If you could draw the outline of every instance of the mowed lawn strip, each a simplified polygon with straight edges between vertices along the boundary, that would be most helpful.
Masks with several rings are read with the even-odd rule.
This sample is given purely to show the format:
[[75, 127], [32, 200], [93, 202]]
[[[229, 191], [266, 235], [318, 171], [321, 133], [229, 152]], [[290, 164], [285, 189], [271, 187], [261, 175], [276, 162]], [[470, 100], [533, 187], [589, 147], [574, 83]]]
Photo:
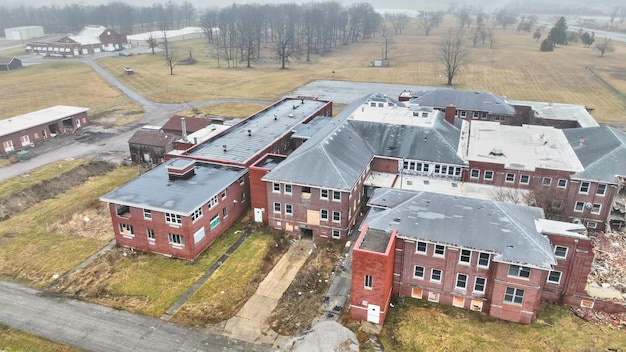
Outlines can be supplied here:
[[267, 255], [276, 243], [274, 237], [265, 233], [254, 231], [250, 236], [215, 272], [192, 297], [188, 300], [172, 318], [172, 321], [190, 325], [202, 326], [208, 323], [217, 323], [234, 316], [245, 303], [255, 292], [258, 285], [265, 273], [260, 272]]
[[[60, 275], [68, 271], [105, 245], [109, 241], [105, 239], [96, 240], [77, 236], [71, 233], [49, 233], [48, 228], [58, 223], [64, 223], [72, 219], [72, 215], [95, 205], [100, 205], [99, 197], [138, 176], [139, 170], [134, 167], [120, 167], [104, 175], [91, 178], [81, 185], [70, 190], [52, 199], [48, 199], [9, 219], [0, 223], [0, 278], [11, 280], [41, 288], [52, 282], [54, 273]], [[114, 236], [112, 231], [109, 240]]]
[[[242, 234], [248, 223], [244, 221], [240, 221], [223, 234], [201, 255], [193, 262], [170, 258], [157, 254], [148, 254], [124, 260], [119, 263], [110, 278], [106, 282], [113, 294], [109, 299], [100, 297], [96, 302], [112, 306], [127, 300], [130, 304], [122, 304], [120, 308], [154, 317], [160, 317], [170, 308], [183, 293], [213, 265]], [[136, 297], [135, 303], [127, 298]]]
[[17, 330], [4, 326], [0, 325], [0, 351], [11, 352], [25, 351], [32, 352], [78, 352], [82, 350], [59, 344], [40, 337]]
[[66, 160], [48, 164], [28, 172], [27, 176], [16, 176], [0, 182], [0, 198], [2, 198], [47, 180], [58, 176], [90, 161], [86, 159], [75, 159], [73, 160]]
[[543, 302], [536, 322], [530, 325], [524, 325], [488, 317], [484, 314], [458, 308], [431, 303], [411, 298], [407, 298], [403, 304], [390, 309], [380, 338], [385, 351], [538, 351], [605, 351], [611, 348], [626, 349], [626, 338], [623, 330], [613, 329], [606, 325], [587, 323], [572, 314], [567, 306], [561, 306], [547, 302]]

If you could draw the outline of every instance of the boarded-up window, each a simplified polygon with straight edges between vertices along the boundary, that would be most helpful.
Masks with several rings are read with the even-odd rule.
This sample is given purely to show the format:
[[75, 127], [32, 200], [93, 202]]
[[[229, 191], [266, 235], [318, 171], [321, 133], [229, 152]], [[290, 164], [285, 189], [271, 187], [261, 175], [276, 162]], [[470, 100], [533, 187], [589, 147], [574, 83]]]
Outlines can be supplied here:
[[473, 300], [471, 301], [470, 310], [475, 311], [481, 312], [482, 311], [483, 303], [482, 301], [477, 300]]
[[454, 297], [453, 300], [453, 306], [461, 308], [465, 307], [464, 306], [464, 301], [465, 301], [463, 297]]
[[423, 295], [423, 293], [422, 289], [418, 288], [412, 288], [411, 297], [419, 299], [422, 299]]
[[320, 211], [307, 209], [307, 224], [314, 225], [318, 225], [320, 224], [319, 213], [319, 212]]

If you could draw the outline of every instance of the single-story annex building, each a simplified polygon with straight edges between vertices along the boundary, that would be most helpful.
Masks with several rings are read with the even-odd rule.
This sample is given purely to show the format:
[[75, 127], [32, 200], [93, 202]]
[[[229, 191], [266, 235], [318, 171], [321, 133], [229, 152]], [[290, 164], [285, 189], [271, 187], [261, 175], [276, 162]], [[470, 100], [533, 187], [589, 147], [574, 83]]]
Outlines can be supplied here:
[[49, 108], [13, 117], [6, 119], [0, 120], [0, 153], [9, 153], [18, 150], [59, 134], [72, 133], [89, 123], [87, 114], [88, 108], [59, 105]]
[[13, 57], [0, 57], [0, 71], [9, 71], [17, 69], [21, 67], [22, 67], [22, 62], [19, 58]]

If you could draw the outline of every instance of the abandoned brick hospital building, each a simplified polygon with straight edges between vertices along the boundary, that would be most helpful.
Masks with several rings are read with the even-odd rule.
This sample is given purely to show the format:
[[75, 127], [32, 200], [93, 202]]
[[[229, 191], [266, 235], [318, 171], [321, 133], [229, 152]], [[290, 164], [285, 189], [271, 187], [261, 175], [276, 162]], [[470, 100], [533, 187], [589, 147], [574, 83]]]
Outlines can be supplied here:
[[[353, 231], [360, 231], [354, 246], [350, 311], [352, 317], [383, 324], [391, 296], [399, 294], [485, 312], [494, 317], [525, 323], [534, 320], [541, 299], [605, 309], [614, 309], [587, 295], [585, 288], [594, 252], [586, 229], [602, 230], [607, 226], [624, 227], [623, 213], [612, 211], [626, 173], [626, 134], [618, 129], [598, 125], [581, 106], [508, 101], [490, 93], [435, 89], [398, 100], [377, 93], [364, 97], [347, 106], [333, 119], [331, 102], [306, 97], [286, 98], [202, 142], [190, 143], [184, 135], [163, 164], [101, 198], [109, 204], [117, 241], [120, 245], [193, 260], [242, 214], [252, 208], [254, 219], [297, 237], [344, 239]], [[534, 200], [537, 207], [515, 204], [514, 200]]]

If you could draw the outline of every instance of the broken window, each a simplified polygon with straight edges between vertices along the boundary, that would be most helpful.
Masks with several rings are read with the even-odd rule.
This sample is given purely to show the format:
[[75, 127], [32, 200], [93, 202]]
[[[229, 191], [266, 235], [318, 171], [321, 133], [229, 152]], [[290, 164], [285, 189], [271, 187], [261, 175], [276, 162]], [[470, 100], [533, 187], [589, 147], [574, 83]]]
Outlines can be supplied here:
[[558, 182], [557, 186], [560, 188], [566, 188], [567, 184], [567, 179], [559, 179]]
[[367, 289], [371, 290], [373, 286], [373, 277], [370, 275], [365, 275], [364, 282], [364, 288]]
[[556, 284], [560, 284], [560, 282], [562, 274], [560, 271], [550, 271], [548, 276], [547, 278], [547, 282], [549, 283]]
[[607, 184], [598, 184], [596, 191], [596, 195], [604, 196], [606, 194]]
[[151, 210], [147, 209], [143, 209], [143, 213], [144, 219], [152, 219], [152, 215]]
[[577, 212], [582, 212], [585, 206], [585, 202], [579, 201], [578, 200], [575, 204], [574, 211]]
[[147, 238], [149, 242], [154, 242], [155, 238], [155, 234], [153, 229], [146, 229]]
[[180, 246], [184, 246], [184, 240], [183, 236], [179, 234], [169, 233], [168, 234], [168, 240], [171, 245], [179, 247]]
[[119, 223], [119, 231], [121, 235], [126, 237], [130, 237], [134, 236], [133, 226], [129, 224]]

